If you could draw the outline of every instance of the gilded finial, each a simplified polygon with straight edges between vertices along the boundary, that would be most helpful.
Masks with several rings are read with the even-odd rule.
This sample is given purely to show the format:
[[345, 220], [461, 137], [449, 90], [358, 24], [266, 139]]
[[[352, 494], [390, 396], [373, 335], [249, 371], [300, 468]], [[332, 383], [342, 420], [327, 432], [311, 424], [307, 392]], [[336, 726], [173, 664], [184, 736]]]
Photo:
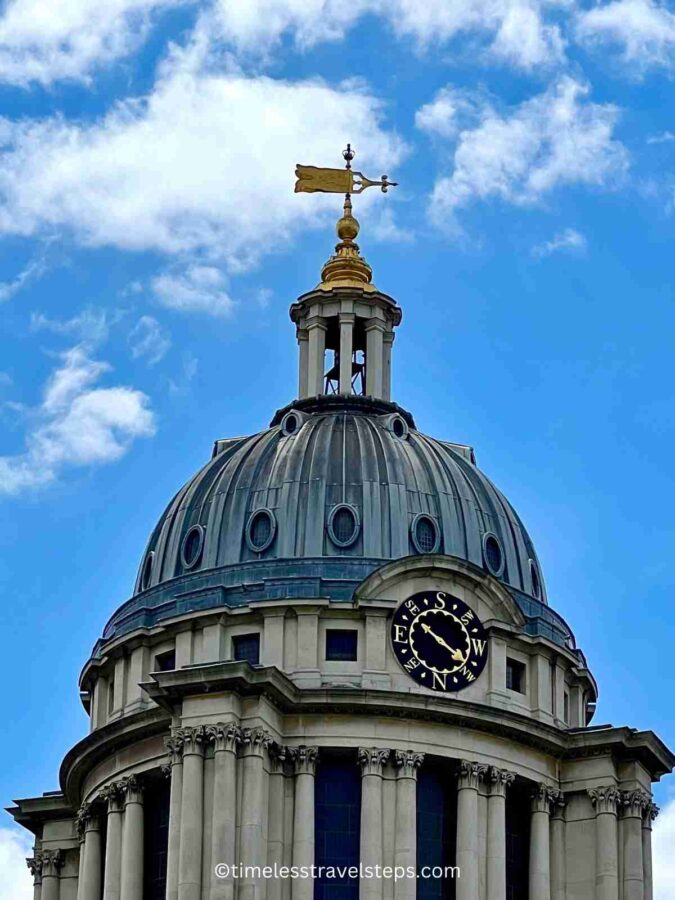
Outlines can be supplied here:
[[345, 169], [335, 169], [296, 165], [296, 177], [295, 192], [345, 193], [345, 198], [342, 217], [338, 221], [336, 226], [337, 234], [340, 240], [335, 249], [335, 254], [323, 265], [321, 287], [332, 287], [334, 283], [366, 285], [370, 285], [373, 271], [360, 254], [358, 245], [354, 242], [360, 230], [359, 223], [352, 213], [351, 195], [361, 193], [369, 187], [378, 186], [384, 194], [389, 187], [396, 186], [396, 182], [390, 182], [387, 175], [383, 175], [379, 181], [374, 181], [367, 178], [360, 172], [352, 170], [351, 164], [356, 153], [348, 143], [346, 149], [341, 152], [345, 162]]

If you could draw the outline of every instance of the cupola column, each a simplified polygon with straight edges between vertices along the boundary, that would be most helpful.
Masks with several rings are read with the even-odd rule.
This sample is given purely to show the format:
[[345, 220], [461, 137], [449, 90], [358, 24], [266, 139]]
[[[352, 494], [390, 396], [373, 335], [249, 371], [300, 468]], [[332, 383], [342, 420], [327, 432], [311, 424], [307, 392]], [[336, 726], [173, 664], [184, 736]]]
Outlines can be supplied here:
[[326, 326], [324, 321], [317, 316], [307, 321], [307, 329], [309, 337], [308, 356], [308, 375], [306, 396], [314, 396], [323, 394]]
[[356, 316], [352, 313], [341, 312], [339, 316], [340, 334], [339, 367], [339, 393], [346, 395], [351, 394], [352, 390], [353, 333]]
[[490, 900], [506, 900], [506, 797], [507, 789], [514, 783], [515, 775], [508, 771], [492, 767], [489, 771], [490, 793], [488, 797], [487, 818], [487, 895]]
[[383, 336], [383, 385], [382, 398], [387, 401], [391, 401], [391, 371], [392, 349], [395, 336], [393, 331], [386, 331]]
[[178, 894], [179, 861], [180, 845], [180, 830], [182, 795], [183, 772], [182, 741], [177, 733], [164, 741], [169, 753], [169, 762], [164, 768], [164, 772], [170, 779], [170, 797], [167, 862], [166, 900], [177, 900]]
[[551, 804], [557, 800], [560, 792], [545, 784], [537, 784], [532, 795], [529, 867], [529, 900], [551, 900], [550, 855], [550, 820]]
[[[358, 757], [362, 774], [361, 821], [360, 835], [361, 849], [361, 860], [364, 866], [374, 867], [383, 865], [383, 822], [382, 818], [383, 806], [383, 770], [391, 754], [390, 749], [370, 748], [359, 748]], [[360, 883], [359, 900], [382, 900], [383, 883], [381, 878], [363, 878]]]
[[621, 826], [623, 850], [623, 900], [644, 900], [644, 881], [642, 839], [642, 821], [644, 811], [651, 800], [648, 794], [640, 789], [622, 793], [621, 799], [622, 815]]
[[[264, 796], [264, 755], [272, 743], [272, 736], [262, 728], [247, 728], [243, 730], [241, 739], [243, 772], [242, 805], [242, 820], [240, 824], [240, 861], [242, 866], [262, 866], [267, 862], [263, 850], [263, 809], [268, 799]], [[256, 878], [239, 881], [238, 900], [260, 900], [260, 883]]]
[[231, 900], [234, 894], [234, 881], [231, 876], [227, 878], [217, 877], [215, 873], [216, 864], [223, 863], [231, 865], [235, 863], [236, 793], [236, 752], [242, 736], [241, 729], [234, 724], [219, 724], [206, 727], [207, 734], [214, 746], [214, 778], [213, 801], [212, 842], [211, 862], [212, 866], [210, 897], [214, 900]]
[[[315, 862], [314, 818], [315, 790], [315, 775], [318, 747], [299, 746], [288, 751], [294, 765], [295, 777], [295, 790], [292, 861], [294, 866], [310, 866]], [[292, 880], [292, 900], [312, 900], [314, 887], [311, 879], [301, 878]]]
[[133, 775], [122, 779], [121, 783], [124, 796], [124, 814], [122, 844], [121, 890], [121, 900], [136, 900], [143, 895], [144, 832], [143, 788], [141, 783], [137, 776]]
[[123, 798], [119, 783], [113, 783], [108, 785], [101, 791], [101, 797], [107, 804], [107, 822], [106, 845], [104, 879], [104, 900], [119, 900], [121, 887], [122, 824], [122, 810]]
[[462, 874], [456, 883], [456, 900], [474, 900], [479, 894], [478, 861], [478, 789], [488, 770], [488, 766], [463, 760], [459, 764], [458, 779], [456, 855], [456, 864]]
[[617, 814], [618, 806], [620, 800], [620, 792], [612, 786], [590, 789], [588, 793], [595, 810], [596, 834], [596, 865], [595, 888], [597, 900], [618, 900], [619, 892]]
[[366, 395], [381, 399], [383, 395], [383, 381], [384, 343], [383, 338], [385, 330], [385, 323], [378, 319], [370, 319], [366, 324]]
[[302, 399], [309, 396], [308, 387], [308, 371], [309, 349], [309, 334], [307, 328], [297, 327], [297, 336], [299, 355], [299, 374], [298, 397]]
[[644, 900], [653, 900], [653, 881], [652, 858], [652, 825], [660, 809], [653, 802], [649, 802], [644, 812], [642, 828], [643, 868], [644, 876]]
[[202, 880], [203, 810], [204, 753], [208, 738], [204, 725], [180, 729], [178, 733], [183, 749], [183, 771], [181, 804], [178, 894], [179, 900], [201, 900]]
[[[424, 754], [409, 750], [407, 751], [395, 751], [394, 762], [397, 769], [395, 836], [395, 867], [416, 867], [417, 821], [417, 772], [424, 759]], [[416, 892], [416, 881], [411, 878], [403, 878], [395, 881], [394, 888], [394, 900], [415, 900]]]

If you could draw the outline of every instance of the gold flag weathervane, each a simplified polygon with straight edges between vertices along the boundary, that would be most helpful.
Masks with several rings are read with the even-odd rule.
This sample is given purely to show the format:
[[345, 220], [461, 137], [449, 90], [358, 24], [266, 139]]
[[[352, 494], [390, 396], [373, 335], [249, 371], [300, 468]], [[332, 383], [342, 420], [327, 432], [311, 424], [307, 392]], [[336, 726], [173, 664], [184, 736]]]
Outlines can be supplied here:
[[397, 186], [398, 183], [390, 182], [387, 175], [383, 175], [380, 180], [370, 180], [360, 172], [352, 170], [351, 163], [355, 155], [349, 143], [342, 155], [346, 162], [345, 169], [322, 168], [297, 164], [295, 172], [297, 180], [295, 186], [295, 192], [311, 192], [359, 194], [369, 187], [374, 186], [380, 187], [383, 193], [387, 193], [388, 187]]

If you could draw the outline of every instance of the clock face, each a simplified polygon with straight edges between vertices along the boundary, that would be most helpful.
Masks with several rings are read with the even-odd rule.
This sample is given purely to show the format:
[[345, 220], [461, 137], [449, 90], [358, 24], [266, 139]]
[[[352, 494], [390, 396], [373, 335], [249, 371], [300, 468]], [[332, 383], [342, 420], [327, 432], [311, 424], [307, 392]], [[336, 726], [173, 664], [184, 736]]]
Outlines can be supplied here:
[[436, 691], [453, 692], [461, 690], [476, 680], [484, 669], [488, 655], [488, 635], [474, 611], [461, 600], [443, 592], [426, 591], [415, 594], [400, 604], [393, 617], [391, 628], [392, 645], [399, 663], [418, 684]]

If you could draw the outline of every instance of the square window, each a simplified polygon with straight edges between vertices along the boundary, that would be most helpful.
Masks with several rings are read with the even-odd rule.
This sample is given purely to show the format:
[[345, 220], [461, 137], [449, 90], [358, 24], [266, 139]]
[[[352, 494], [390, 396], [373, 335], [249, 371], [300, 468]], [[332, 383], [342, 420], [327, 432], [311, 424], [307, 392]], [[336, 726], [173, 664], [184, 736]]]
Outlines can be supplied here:
[[248, 634], [233, 636], [232, 640], [233, 648], [233, 659], [239, 661], [247, 661], [252, 665], [258, 665], [260, 654], [260, 636], [258, 632], [253, 634]]
[[338, 629], [328, 629], [326, 632], [326, 649], [325, 658], [329, 661], [357, 661], [358, 633], [356, 630]]
[[526, 689], [526, 668], [525, 664], [511, 658], [507, 658], [506, 663], [506, 688], [520, 693], [525, 695]]
[[171, 650], [157, 655], [155, 656], [154, 667], [154, 671], [158, 672], [171, 671], [175, 669], [175, 651]]

